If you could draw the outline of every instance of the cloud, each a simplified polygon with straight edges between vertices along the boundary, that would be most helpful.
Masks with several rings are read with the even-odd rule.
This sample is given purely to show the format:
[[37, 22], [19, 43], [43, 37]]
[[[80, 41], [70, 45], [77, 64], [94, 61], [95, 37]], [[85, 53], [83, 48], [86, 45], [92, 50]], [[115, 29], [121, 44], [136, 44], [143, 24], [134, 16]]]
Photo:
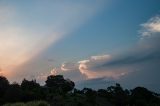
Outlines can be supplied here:
[[148, 21], [145, 23], [140, 25], [144, 28], [140, 31], [142, 35], [142, 37], [146, 37], [153, 36], [153, 34], [158, 33], [160, 33], [160, 15], [156, 15], [158, 16], [153, 17]]
[[[0, 6], [0, 41], [2, 45], [0, 45], [0, 64], [1, 70], [9, 75], [6, 70], [12, 70], [11, 77], [12, 75], [12, 80], [19, 78], [29, 77], [34, 75], [40, 80], [44, 80], [48, 75], [53, 74], [61, 74], [75, 81], [97, 79], [97, 80], [105, 78], [118, 81], [125, 82], [129, 84], [140, 84], [148, 82], [151, 84], [159, 82], [159, 77], [160, 55], [160, 16], [158, 15], [150, 19], [145, 23], [141, 24], [142, 29], [140, 33], [143, 39], [139, 40], [135, 47], [131, 47], [129, 50], [125, 50], [122, 54], [111, 54], [92, 56], [87, 59], [82, 60], [77, 62], [65, 62], [60, 66], [58, 67], [53, 64], [49, 64], [44, 60], [35, 57], [37, 56], [50, 46], [55, 44], [59, 40], [65, 37], [82, 25], [102, 8], [103, 8], [104, 4], [103, 2], [95, 1], [91, 3], [85, 2], [65, 2], [58, 1], [54, 2], [43, 2], [35, 3], [34, 7], [30, 5], [31, 8], [22, 7], [17, 5], [7, 5]], [[134, 82], [138, 79], [137, 83]], [[45, 71], [48, 70], [48, 72]]]
[[[32, 4], [33, 3], [29, 2], [27, 4], [23, 4], [23, 2], [15, 3], [10, 2], [6, 1], [1, 2], [0, 11], [0, 41], [2, 45], [0, 45], [0, 57], [1, 61], [0, 62], [0, 66], [4, 72], [9, 71], [11, 75], [5, 75], [8, 77], [15, 76], [17, 79], [17, 75], [15, 75], [15, 70], [21, 70], [18, 73], [33, 73], [29, 71], [25, 72], [22, 70], [27, 70], [24, 64], [29, 64], [26, 62], [29, 62], [41, 53], [46, 50], [49, 46], [53, 46], [56, 42], [65, 37], [74, 31], [82, 25], [94, 15], [102, 8], [104, 4], [103, 0], [101, 1], [103, 2], [97, 2], [95, 1], [91, 3], [79, 1], [80, 2], [69, 2], [53, 1], [47, 2], [39, 1], [41, 2], [32, 1], [36, 4], [34, 5], [30, 5], [28, 4]], [[28, 5], [30, 6], [30, 8], [27, 6], [22, 7], [22, 5]], [[37, 71], [41, 71], [43, 70], [39, 70]]]
[[83, 66], [86, 67], [83, 65], [87, 65], [86, 68], [94, 67], [96, 65], [101, 64], [106, 61], [108, 61], [112, 58], [111, 57], [110, 55], [100, 55], [98, 56], [91, 56], [90, 59], [84, 60], [79, 61], [78, 63]]
[[101, 61], [110, 59], [110, 55], [101, 55], [99, 56], [91, 56], [91, 60], [97, 60], [95, 61], [100, 60]]
[[[124, 51], [120, 54], [116, 54], [108, 61], [107, 61], [100, 65], [98, 65], [95, 67], [93, 68], [98, 69], [115, 69], [113, 70], [124, 68], [126, 69], [126, 73], [129, 73], [120, 78], [116, 81], [128, 87], [132, 87], [132, 88], [136, 86], [144, 86], [148, 88], [159, 92], [158, 88], [159, 82], [160, 81], [158, 76], [160, 73], [159, 71], [160, 67], [160, 46], [159, 48], [160, 42], [160, 36], [159, 23], [160, 25], [159, 18], [160, 20], [159, 16], [157, 16], [150, 19], [145, 23], [141, 25], [143, 30], [144, 29], [145, 29], [141, 36], [144, 38], [142, 39], [140, 39], [135, 46], [130, 48], [130, 49]], [[146, 36], [142, 35], [147, 32], [149, 35]]]
[[[73, 63], [62, 64], [62, 67], [66, 69], [64, 76], [68, 74], [72, 74], [72, 76], [70, 76], [70, 78], [81, 75], [84, 75], [86, 79], [80, 78], [80, 81], [83, 81], [81, 82], [77, 82], [77, 87], [82, 87], [82, 88], [88, 85], [92, 86], [92, 87], [97, 84], [97, 82], [103, 85], [103, 83], [104, 85], [106, 80], [103, 79], [105, 79], [121, 83], [124, 86], [128, 88], [132, 88], [139, 85], [144, 86], [150, 89], [155, 90], [159, 92], [157, 89], [159, 84], [159, 77], [160, 71], [159, 73], [160, 65], [160, 46], [159, 48], [160, 42], [160, 33], [158, 30], [152, 29], [153, 30], [148, 30], [146, 31], [150, 31], [150, 36], [139, 40], [135, 46], [123, 51], [122, 53], [113, 54], [107, 55], [109, 54], [103, 55], [92, 56], [88, 59], [86, 59]], [[143, 24], [142, 29], [149, 25], [149, 22], [152, 23], [154, 22], [157, 23], [157, 21], [147, 21], [147, 22]], [[155, 17], [150, 19], [151, 20], [155, 19], [158, 20]], [[76, 72], [80, 72], [79, 74]], [[71, 73], [75, 73], [74, 75]], [[94, 81], [89, 81], [92, 80]]]
[[98, 56], [90, 56], [92, 57], [88, 60], [83, 60], [78, 62], [79, 64], [79, 69], [81, 73], [86, 75], [88, 79], [95, 78], [106, 77], [110, 78], [117, 79], [122, 76], [126, 74], [127, 74], [127, 73], [124, 68], [123, 70], [121, 69], [116, 70], [118, 69], [105, 68], [99, 67], [100, 66], [103, 64], [105, 64], [107, 62], [112, 60], [112, 59], [111, 55], [100, 55]]
[[[151, 33], [150, 37], [143, 37], [145, 38], [139, 40], [135, 46], [123, 51], [120, 53], [100, 55], [91, 56], [87, 59], [82, 60], [73, 62], [65, 62], [63, 63], [58, 67], [51, 64], [51, 67], [47, 70], [52, 70], [50, 71], [46, 72], [41, 72], [33, 74], [37, 76], [38, 81], [42, 84], [44, 84], [45, 83], [41, 83], [45, 81], [47, 76], [53, 74], [57, 74], [64, 75], [65, 78], [69, 78], [75, 82], [77, 88], [81, 89], [85, 87], [91, 87], [95, 89], [101, 88], [105, 88], [108, 86], [112, 85], [116, 82], [120, 83], [121, 84], [126, 88], [133, 88], [136, 86], [143, 86], [155, 91], [159, 92], [159, 78], [160, 70], [159, 72], [160, 66], [160, 39], [159, 32], [155, 32], [157, 33]], [[39, 70], [44, 70], [45, 68], [44, 67]], [[37, 66], [38, 68], [41, 64]], [[144, 28], [143, 25], [142, 28]], [[32, 64], [36, 62], [31, 63]], [[32, 69], [34, 69], [33, 66]]]
[[64, 62], [61, 66], [61, 70], [64, 71], [68, 71], [77, 69], [77, 64], [69, 62]]
[[[89, 59], [76, 62], [67, 62], [61, 63], [63, 64], [59, 67], [55, 67], [51, 70], [51, 74], [61, 74], [77, 82], [77, 81], [89, 79], [99, 78], [104, 77], [110, 79], [119, 79], [119, 77], [121, 77], [127, 74], [128, 73], [124, 68], [118, 69], [97, 68], [97, 66], [99, 66], [103, 64], [107, 61], [110, 61], [111, 60], [111, 56], [109, 55], [99, 55], [95, 56], [91, 56]], [[49, 73], [48, 75], [50, 75]]]
[[69, 78], [74, 81], [76, 82], [81, 80], [84, 79], [82, 80], [86, 79], [87, 79], [86, 75], [83, 75], [79, 70], [79, 64], [78, 64], [75, 62], [76, 63], [72, 62], [64, 62], [59, 68], [55, 68], [58, 69], [56, 71], [57, 73], [55, 74], [61, 74], [65, 76], [63, 77]]
[[61, 35], [60, 33], [52, 32], [48, 35], [45, 31], [35, 31], [29, 27], [26, 27], [22, 26], [19, 24], [17, 24], [21, 22], [17, 22], [16, 17], [18, 20], [18, 17], [16, 9], [12, 6], [7, 5], [3, 5], [0, 10], [0, 41], [1, 43], [0, 48], [0, 52], [1, 52], [0, 56], [1, 62], [0, 60], [0, 65], [5, 75], [8, 76], [8, 71], [15, 70], [13, 69], [27, 61], [36, 55], [41, 52], [51, 44], [58, 40], [59, 39]]
[[100, 55], [98, 56], [90, 56], [92, 57], [88, 60], [83, 60], [78, 62], [79, 64], [79, 69], [82, 74], [86, 75], [88, 79], [96, 78], [105, 77], [111, 78], [113, 79], [117, 79], [122, 76], [128, 73], [124, 70], [126, 69], [121, 70], [123, 69], [116, 70], [118, 69], [110, 68], [106, 68], [102, 67], [104, 68], [100, 67], [107, 62], [112, 60], [113, 57], [110, 55]]
[[141, 63], [147, 62], [153, 60], [158, 60], [160, 57], [159, 53], [160, 53], [159, 51], [153, 51], [151, 52], [147, 50], [141, 50], [143, 51], [139, 51], [137, 54], [137, 52], [130, 54], [125, 55], [121, 55], [121, 57], [119, 56], [118, 58], [118, 55], [116, 59], [115, 57], [113, 60], [107, 62], [100, 67], [119, 67], [117, 66], [122, 67], [124, 67], [128, 65], [140, 64]]

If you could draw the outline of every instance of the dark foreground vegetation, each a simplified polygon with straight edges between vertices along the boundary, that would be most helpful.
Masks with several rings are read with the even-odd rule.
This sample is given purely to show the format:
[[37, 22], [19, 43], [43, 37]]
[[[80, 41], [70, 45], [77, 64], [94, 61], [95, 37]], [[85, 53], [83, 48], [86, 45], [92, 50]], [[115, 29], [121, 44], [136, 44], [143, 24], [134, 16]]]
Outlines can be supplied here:
[[13, 103], [8, 103], [2, 106], [50, 106], [49, 103], [48, 103], [45, 101], [30, 101], [32, 102], [28, 102], [24, 103], [23, 102]]
[[75, 86], [74, 82], [68, 79], [64, 79], [62, 75], [58, 75], [54, 76], [52, 75], [47, 77], [46, 84], [43, 86], [39, 86], [41, 85], [36, 82], [36, 80], [31, 80], [31, 81], [24, 79], [20, 85], [17, 83], [10, 84], [8, 80], [4, 77], [0, 75], [0, 106], [160, 106], [160, 98], [159, 94], [150, 91], [143, 87], [137, 87], [131, 90], [124, 89], [119, 85], [121, 84], [116, 84], [105, 89], [94, 90], [90, 88], [84, 88], [83, 90], [79, 90], [73, 87]]

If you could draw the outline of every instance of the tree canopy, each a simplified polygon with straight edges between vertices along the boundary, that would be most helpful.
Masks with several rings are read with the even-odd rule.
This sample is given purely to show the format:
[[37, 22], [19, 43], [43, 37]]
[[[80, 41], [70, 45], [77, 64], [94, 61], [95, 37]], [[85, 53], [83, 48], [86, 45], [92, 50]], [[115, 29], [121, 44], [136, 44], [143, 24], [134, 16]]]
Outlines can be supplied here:
[[15, 83], [10, 84], [6, 77], [0, 76], [0, 105], [2, 105], [8, 103], [25, 102], [42, 100], [47, 102], [52, 106], [160, 106], [160, 95], [157, 93], [151, 91], [146, 88], [142, 87], [137, 87], [133, 89], [129, 90], [127, 89], [123, 89], [120, 84], [117, 83], [117, 84], [107, 87], [104, 89], [95, 90], [91, 88], [85, 88], [81, 90], [74, 88], [75, 86], [74, 82], [68, 79], [66, 79], [61, 75], [51, 75], [47, 77], [47, 79], [45, 85], [43, 86], [36, 82], [36, 80], [28, 80], [24, 79], [21, 84]]

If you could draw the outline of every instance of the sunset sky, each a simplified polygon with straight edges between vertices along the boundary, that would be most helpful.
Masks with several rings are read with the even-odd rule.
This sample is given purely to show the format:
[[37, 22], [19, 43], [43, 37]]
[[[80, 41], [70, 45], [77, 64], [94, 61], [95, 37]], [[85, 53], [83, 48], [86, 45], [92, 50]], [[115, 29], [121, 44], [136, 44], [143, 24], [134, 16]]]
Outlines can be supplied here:
[[60, 74], [67, 78], [73, 80], [78, 88], [88, 87], [99, 88], [106, 87], [117, 82], [128, 88], [132, 88], [136, 86], [143, 86], [155, 91], [160, 92], [160, 24], [160, 0], [0, 0], [0, 74], [7, 77], [11, 83], [15, 81], [19, 82], [24, 78], [31, 79], [35, 79], [43, 85], [47, 76], [53, 74]]

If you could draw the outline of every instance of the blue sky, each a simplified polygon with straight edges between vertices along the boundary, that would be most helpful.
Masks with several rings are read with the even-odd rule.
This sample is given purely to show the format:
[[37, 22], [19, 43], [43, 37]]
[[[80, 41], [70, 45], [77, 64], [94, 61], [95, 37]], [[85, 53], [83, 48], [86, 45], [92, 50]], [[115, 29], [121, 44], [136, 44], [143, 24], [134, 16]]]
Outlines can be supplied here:
[[106, 81], [119, 82], [126, 87], [132, 87], [141, 85], [157, 91], [160, 80], [157, 75], [160, 74], [159, 69], [160, 58], [159, 54], [160, 52], [158, 47], [160, 38], [160, 0], [141, 0], [137, 1], [129, 0], [81, 0], [77, 1], [73, 0], [64, 0], [60, 1], [56, 0], [29, 0], [25, 1], [19, 0], [0, 0], [0, 41], [2, 44], [0, 47], [0, 60], [1, 58], [0, 67], [0, 74], [7, 76], [10, 81], [19, 81], [25, 77], [29, 79], [36, 78], [39, 82], [43, 83], [46, 77], [51, 74], [61, 74], [73, 80], [82, 87], [88, 85], [100, 83], [99, 87], [102, 87]]
[[[138, 30], [140, 29], [140, 24], [143, 23], [151, 17], [158, 13], [159, 11], [159, 5], [157, 2], [142, 0], [143, 1], [122, 0], [118, 1], [112, 1], [113, 3], [108, 6], [107, 6], [100, 12], [90, 20], [82, 27], [81, 27], [76, 31], [72, 33], [66, 38], [60, 41], [62, 41], [63, 42], [59, 42], [51, 48], [51, 52], [57, 51], [58, 52], [56, 55], [60, 52], [62, 52], [63, 56], [70, 57], [75, 54], [77, 57], [77, 55], [81, 57], [82, 58], [85, 56], [95, 55], [107, 53], [114, 53], [115, 51], [123, 49], [131, 46], [135, 44], [139, 38]], [[74, 54], [67, 52], [74, 50]], [[145, 6], [144, 4], [145, 1]], [[65, 52], [62, 51], [64, 50]], [[84, 51], [86, 52], [81, 52]]]

